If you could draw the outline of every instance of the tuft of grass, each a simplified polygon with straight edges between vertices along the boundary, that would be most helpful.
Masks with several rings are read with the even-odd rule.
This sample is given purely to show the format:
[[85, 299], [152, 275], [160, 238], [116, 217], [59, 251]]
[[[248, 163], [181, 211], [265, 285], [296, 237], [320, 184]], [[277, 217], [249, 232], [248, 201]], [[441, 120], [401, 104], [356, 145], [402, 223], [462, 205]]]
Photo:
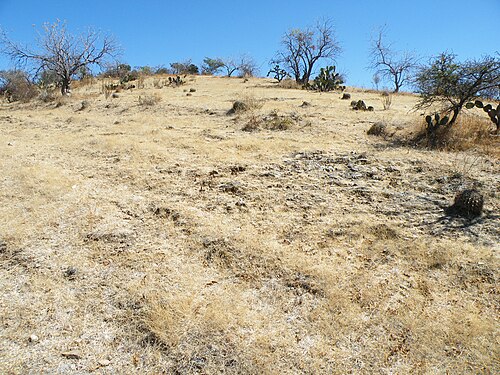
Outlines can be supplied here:
[[161, 96], [157, 94], [151, 94], [153, 95], [147, 94], [149, 95], [143, 95], [138, 97], [138, 99], [139, 105], [144, 106], [153, 106], [157, 104], [161, 101]]

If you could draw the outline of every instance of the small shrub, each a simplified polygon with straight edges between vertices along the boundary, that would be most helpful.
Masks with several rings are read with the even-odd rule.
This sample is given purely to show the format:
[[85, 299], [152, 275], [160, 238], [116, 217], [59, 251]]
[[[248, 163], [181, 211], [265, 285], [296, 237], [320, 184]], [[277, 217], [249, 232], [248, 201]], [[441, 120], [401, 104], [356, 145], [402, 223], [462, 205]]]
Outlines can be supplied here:
[[27, 102], [34, 98], [38, 95], [38, 90], [36, 86], [32, 83], [30, 81], [25, 73], [21, 71], [2, 71], [0, 74], [0, 93], [10, 102], [20, 101], [23, 102]]
[[368, 135], [378, 136], [382, 136], [386, 135], [386, 126], [385, 124], [381, 122], [376, 122], [378, 123], [373, 124], [367, 132]]
[[46, 89], [42, 89], [38, 97], [39, 100], [46, 103], [52, 102], [56, 99], [56, 95], [54, 95], [54, 91], [52, 90]]
[[138, 101], [141, 106], [153, 106], [157, 104], [161, 101], [161, 96], [157, 94], [153, 94], [155, 95], [149, 95], [139, 96]]
[[261, 108], [263, 103], [260, 101], [252, 97], [247, 97], [242, 100], [235, 101], [233, 104], [231, 109], [225, 114], [230, 115], [231, 115], [240, 113], [255, 109], [257, 109]]
[[386, 110], [390, 109], [392, 102], [392, 94], [387, 91], [383, 91], [381, 95], [381, 100], [384, 110]]
[[278, 87], [286, 89], [302, 89], [302, 86], [295, 81], [295, 80], [288, 78], [286, 79], [284, 79], [278, 83]]

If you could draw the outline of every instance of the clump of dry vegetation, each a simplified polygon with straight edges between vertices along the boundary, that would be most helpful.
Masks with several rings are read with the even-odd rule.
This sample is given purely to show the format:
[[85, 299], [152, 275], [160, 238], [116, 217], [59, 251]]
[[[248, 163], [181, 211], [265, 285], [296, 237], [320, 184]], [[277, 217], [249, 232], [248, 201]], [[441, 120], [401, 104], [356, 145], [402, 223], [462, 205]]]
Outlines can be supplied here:
[[140, 95], [138, 98], [139, 105], [148, 107], [149, 106], [153, 106], [157, 104], [161, 101], [161, 97], [160, 95], [155, 93], [156, 94], [152, 94]]
[[[161, 100], [166, 111], [145, 110], [136, 92], [122, 90], [119, 101], [102, 103], [101, 82], [75, 89], [65, 106], [32, 106], [2, 102], [0, 107], [0, 157], [3, 162], [0, 183], [0, 275], [2, 326], [0, 334], [0, 373], [269, 373], [289, 374], [306, 373], [498, 373], [498, 249], [499, 172], [498, 153], [486, 150], [499, 142], [472, 117], [465, 117], [449, 131], [449, 143], [471, 142], [472, 149], [447, 147], [431, 151], [392, 140], [413, 130], [418, 121], [407, 114], [419, 98], [395, 93], [389, 121], [385, 111], [352, 111], [341, 98], [305, 91], [286, 90], [267, 80], [254, 78], [248, 87], [247, 110], [227, 117], [228, 103], [241, 96], [241, 80], [197, 76], [196, 101], [174, 90], [155, 90], [151, 77], [141, 98], [152, 97], [153, 106]], [[366, 135], [376, 123], [395, 124], [391, 140]], [[363, 92], [366, 102], [380, 101], [380, 93]], [[475, 215], [449, 215], [453, 205]], [[258, 132], [241, 132], [242, 126], [253, 121]], [[480, 195], [456, 198], [462, 191], [473, 191]], [[314, 102], [314, 106], [299, 106], [304, 102]]]

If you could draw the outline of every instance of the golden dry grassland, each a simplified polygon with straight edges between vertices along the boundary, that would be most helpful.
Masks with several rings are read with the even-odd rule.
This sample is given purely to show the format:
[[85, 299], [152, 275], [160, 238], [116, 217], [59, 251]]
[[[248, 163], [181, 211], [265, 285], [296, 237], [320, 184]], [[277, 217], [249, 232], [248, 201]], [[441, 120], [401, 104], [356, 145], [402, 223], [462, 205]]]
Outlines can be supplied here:
[[[164, 87], [147, 78], [142, 87], [106, 96], [99, 81], [74, 89], [73, 96], [56, 102], [4, 103], [0, 104], [0, 290], [0, 374], [70, 373], [127, 374], [242, 374], [499, 374], [498, 296], [499, 182], [498, 138], [488, 136], [489, 124], [479, 110], [466, 115], [444, 150], [411, 147], [408, 142], [424, 124], [421, 114], [412, 110], [418, 98], [408, 94], [393, 95], [390, 109], [384, 110], [380, 93], [350, 88], [351, 98], [375, 107], [375, 112], [353, 111], [339, 93], [324, 93], [282, 88], [268, 79], [243, 79], [198, 76], [178, 88]], [[457, 191], [467, 187], [479, 188], [486, 200], [482, 217], [471, 220], [447, 216], [444, 209], [451, 204]], [[366, 135], [367, 131], [376, 121], [387, 124], [385, 136]], [[246, 110], [226, 115], [236, 99], [248, 104]]]

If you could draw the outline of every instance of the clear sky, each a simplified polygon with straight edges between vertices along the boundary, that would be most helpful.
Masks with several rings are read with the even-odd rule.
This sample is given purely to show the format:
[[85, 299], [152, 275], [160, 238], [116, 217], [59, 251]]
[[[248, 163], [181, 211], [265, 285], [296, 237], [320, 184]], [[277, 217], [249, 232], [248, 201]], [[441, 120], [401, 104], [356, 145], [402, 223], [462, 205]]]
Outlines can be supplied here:
[[[88, 25], [114, 35], [124, 50], [121, 61], [133, 65], [168, 66], [172, 62], [192, 59], [193, 63], [200, 65], [204, 57], [230, 57], [245, 53], [254, 57], [264, 75], [268, 70], [268, 63], [280, 46], [281, 37], [286, 30], [315, 24], [316, 19], [331, 18], [343, 51], [337, 60], [337, 69], [346, 74], [348, 85], [370, 87], [373, 72], [367, 69], [369, 62], [370, 35], [380, 26], [387, 25], [387, 40], [393, 42], [394, 49], [414, 51], [425, 60], [445, 50], [454, 52], [461, 60], [494, 53], [500, 50], [500, 0], [357, 0], [303, 1], [223, 0], [204, 1], [190, 0], [161, 1], [99, 0], [0, 0], [0, 26], [9, 33], [11, 39], [31, 44], [35, 36], [33, 25], [38, 27], [45, 22], [52, 22], [57, 19], [66, 20], [70, 31], [79, 32]], [[9, 61], [0, 55], [0, 70], [12, 67]]]

